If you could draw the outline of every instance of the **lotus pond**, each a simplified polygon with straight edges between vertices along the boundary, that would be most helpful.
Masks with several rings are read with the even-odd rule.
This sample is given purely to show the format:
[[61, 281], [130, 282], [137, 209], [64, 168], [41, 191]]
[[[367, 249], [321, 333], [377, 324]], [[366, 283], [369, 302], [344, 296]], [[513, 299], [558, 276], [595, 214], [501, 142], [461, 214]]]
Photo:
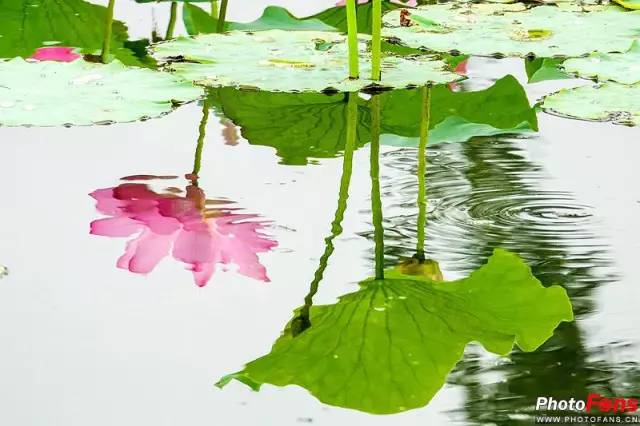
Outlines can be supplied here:
[[570, 415], [572, 411], [535, 411], [537, 397], [584, 400], [588, 394], [629, 398], [640, 397], [637, 255], [640, 251], [639, 137], [640, 113], [640, 12], [637, 2], [450, 3], [312, 0], [179, 2], [51, 0], [0, 0], [0, 177], [4, 184], [0, 230], [0, 423], [10, 425], [224, 425], [529, 425], [541, 414]]

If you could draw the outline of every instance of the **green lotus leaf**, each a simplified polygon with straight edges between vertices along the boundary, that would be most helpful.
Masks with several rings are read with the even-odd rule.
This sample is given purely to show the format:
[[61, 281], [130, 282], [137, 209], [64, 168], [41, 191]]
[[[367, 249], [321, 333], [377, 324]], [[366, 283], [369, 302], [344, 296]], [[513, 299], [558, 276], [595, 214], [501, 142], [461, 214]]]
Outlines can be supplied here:
[[[238, 90], [231, 88], [223, 88], [210, 91], [210, 103], [241, 128], [242, 135], [251, 145], [272, 146], [285, 165], [305, 165], [312, 159], [336, 157], [343, 152], [346, 128], [345, 116], [346, 96], [342, 94], [330, 95], [311, 93], [296, 94]], [[525, 91], [514, 77], [506, 76], [487, 89], [475, 92], [455, 92], [446, 86], [436, 86], [431, 89], [431, 111], [429, 145], [445, 142], [463, 142], [477, 136], [531, 132], [537, 130], [537, 118], [534, 110], [529, 104]], [[398, 146], [417, 146], [419, 141], [420, 119], [422, 107], [421, 91], [408, 89], [381, 93], [382, 121], [381, 128], [383, 144]], [[360, 99], [356, 149], [370, 142], [370, 127], [371, 123], [368, 103]]]
[[[346, 7], [342, 6], [337, 6], [323, 11], [304, 19], [315, 19], [335, 28], [344, 33], [347, 33]], [[359, 33], [367, 34], [371, 34], [372, 30], [372, 10], [373, 6], [371, 1], [363, 4], [357, 4], [357, 24]], [[382, 1], [382, 14], [400, 8], [403, 6], [387, 1]]]
[[69, 63], [53, 62], [28, 62], [19, 57], [8, 61], [0, 62], [0, 126], [37, 126], [82, 125], [116, 122], [126, 122], [158, 116], [171, 111], [175, 103], [194, 100], [202, 94], [201, 89], [168, 74], [137, 67], [127, 67], [117, 60], [105, 65], [77, 60]]
[[[57, 1], [53, 0], [1, 0], [0, 5], [0, 58], [27, 57], [31, 56], [37, 48], [48, 45], [58, 45], [78, 48], [83, 54], [98, 54], [102, 48], [106, 8], [80, 0]], [[111, 54], [126, 65], [147, 65], [149, 59], [143, 49], [142, 59], [126, 46], [129, 44], [126, 26], [121, 22], [113, 20], [111, 47]]]
[[525, 59], [525, 68], [528, 79], [528, 83], [535, 83], [543, 81], [565, 79], [572, 78], [558, 68], [563, 63], [564, 59], [546, 58], [536, 58], [532, 60]]
[[606, 83], [596, 86], [585, 86], [569, 89], [565, 89], [544, 98], [542, 108], [547, 112], [571, 118], [598, 121], [610, 121], [616, 124], [633, 126], [640, 125], [640, 83], [632, 86], [615, 83]]
[[628, 9], [636, 10], [640, 10], [640, 0], [614, 0], [615, 2]]
[[534, 351], [551, 336], [560, 322], [573, 320], [572, 306], [564, 289], [558, 286], [544, 287], [532, 274], [530, 268], [516, 255], [497, 248], [486, 264], [466, 278], [451, 282], [433, 281], [423, 276], [403, 275], [395, 270], [387, 271], [385, 280], [368, 279], [362, 282], [359, 291], [341, 297], [336, 304], [311, 307], [309, 318], [310, 326], [299, 334], [292, 332], [290, 323], [267, 355], [248, 363], [242, 371], [224, 377], [217, 384], [221, 388], [234, 378], [258, 390], [264, 383], [278, 386], [297, 385], [308, 390], [321, 401], [328, 404], [378, 414], [394, 413], [425, 406], [444, 384], [446, 377], [460, 359], [467, 344], [473, 341], [478, 342], [488, 351], [502, 355], [508, 354], [516, 343], [523, 351]]
[[[500, 134], [524, 133], [539, 130], [535, 111], [530, 105], [525, 91], [515, 77], [508, 75], [499, 80], [492, 86], [485, 90], [470, 92], [453, 92], [446, 86], [437, 86], [431, 89], [431, 109], [429, 140], [430, 145], [445, 142], [463, 142], [477, 136], [490, 136]], [[407, 90], [390, 92], [382, 94], [382, 143], [397, 146], [418, 146], [420, 129], [419, 122], [422, 106], [421, 92]]]
[[585, 58], [570, 59], [565, 62], [563, 67], [566, 72], [575, 74], [581, 77], [599, 80], [600, 81], [613, 81], [624, 84], [631, 84], [640, 83], [640, 41], [635, 40], [630, 50], [625, 53], [616, 53], [608, 54], [596, 52]]
[[[274, 29], [295, 30], [332, 31], [335, 29], [317, 19], [309, 18], [297, 18], [284, 8], [275, 6], [269, 6], [264, 9], [262, 16], [255, 21], [247, 23], [229, 22], [225, 22], [225, 30], [249, 30], [254, 31]], [[189, 35], [217, 33], [218, 19], [213, 17], [209, 13], [198, 7], [184, 2], [183, 9], [183, 19], [185, 27]]]
[[198, 84], [213, 87], [249, 87], [267, 91], [288, 92], [355, 91], [371, 87], [386, 88], [399, 88], [460, 80], [462, 76], [447, 71], [445, 62], [429, 57], [400, 57], [389, 55], [382, 59], [383, 80], [377, 83], [364, 77], [371, 74], [370, 54], [367, 49], [365, 35], [360, 39], [361, 79], [349, 79], [346, 36], [332, 32], [270, 30], [255, 33], [236, 31], [223, 34], [212, 34], [200, 35], [193, 38], [183, 38], [154, 45], [152, 55], [161, 62], [165, 62], [168, 70]]
[[634, 38], [640, 36], [640, 12], [630, 12], [618, 6], [609, 6], [588, 12], [571, 7], [541, 6], [528, 8], [520, 3], [510, 4], [463, 4], [453, 3], [424, 6], [411, 11], [409, 17], [411, 25], [401, 26], [400, 11], [389, 12], [383, 19], [386, 26], [383, 30], [384, 35], [398, 40], [407, 46], [441, 52], [455, 51], [470, 55], [528, 57], [532, 55], [549, 58], [582, 56], [594, 51], [607, 52], [622, 52], [628, 50]]
[[[283, 164], [292, 165], [306, 165], [310, 159], [329, 158], [335, 157], [344, 151], [347, 127], [346, 122], [347, 96], [343, 93], [331, 95], [316, 93], [303, 93], [297, 94], [254, 91], [244, 91], [231, 88], [222, 88], [211, 91], [209, 98], [211, 104], [241, 128], [242, 136], [253, 145], [274, 147]], [[358, 122], [356, 147], [361, 147], [370, 141], [369, 118], [368, 107], [361, 99], [358, 111]]]

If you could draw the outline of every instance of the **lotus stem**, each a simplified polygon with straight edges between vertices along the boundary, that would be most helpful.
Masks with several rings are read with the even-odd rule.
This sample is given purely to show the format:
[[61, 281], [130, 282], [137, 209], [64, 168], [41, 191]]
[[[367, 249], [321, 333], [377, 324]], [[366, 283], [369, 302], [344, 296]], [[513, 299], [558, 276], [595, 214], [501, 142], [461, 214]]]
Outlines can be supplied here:
[[210, 107], [209, 98], [207, 97], [203, 100], [202, 117], [199, 126], [199, 130], [196, 149], [194, 158], [194, 162], [192, 174], [195, 180], [198, 178], [201, 168], [202, 153], [204, 145], [204, 141], [206, 136], [206, 128], [208, 120]]
[[177, 16], [177, 6], [178, 6], [176, 1], [172, 1], [174, 2], [171, 2], [170, 11], [170, 16], [168, 25], [165, 37], [166, 40], [173, 38], [173, 35], [175, 27]]
[[380, 123], [381, 119], [380, 108], [380, 99], [378, 95], [374, 95], [371, 99], [371, 136], [370, 161], [371, 195], [373, 226], [374, 224], [375, 256], [375, 278], [378, 280], [384, 279], [384, 240], [383, 217], [379, 177], [379, 161], [380, 139]]
[[218, 0], [211, 0], [211, 15], [213, 18], [217, 18], [218, 16]]
[[347, 207], [348, 195], [352, 173], [353, 153], [355, 148], [356, 140], [358, 119], [357, 112], [357, 93], [347, 93], [348, 101], [346, 116], [346, 122], [347, 128], [342, 170], [337, 208], [332, 222], [330, 235], [325, 238], [325, 249], [320, 258], [318, 267], [316, 271], [308, 293], [305, 297], [304, 304], [295, 320], [293, 322], [292, 333], [294, 337], [311, 326], [310, 317], [310, 309], [313, 304], [313, 298], [319, 289], [319, 285], [323, 278], [329, 260], [334, 251], [334, 240], [343, 232], [342, 223]]
[[431, 87], [426, 86], [422, 88], [422, 110], [421, 117], [420, 134], [418, 150], [418, 167], [417, 171], [418, 177], [418, 197], [417, 202], [418, 208], [416, 257], [420, 260], [425, 260], [425, 253], [424, 249], [425, 243], [427, 206], [426, 189], [426, 150], [428, 143], [428, 139], [430, 120]]
[[346, 0], [346, 6], [348, 42], [349, 68], [349, 77], [352, 79], [359, 79], [358, 36], [357, 15], [356, 4], [356, 0]]
[[222, 0], [221, 3], [218, 20], [217, 28], [217, 32], [220, 33], [224, 32], [225, 28], [226, 15], [227, 11], [228, 0]]
[[114, 8], [115, 4], [115, 0], [109, 0], [105, 18], [105, 27], [103, 43], [101, 55], [101, 63], [107, 63], [109, 55], [110, 49], [110, 45], [112, 33], [112, 27]]
[[371, 79], [378, 82], [381, 78], [381, 37], [382, 15], [382, 0], [373, 0], [372, 7], [372, 46], [371, 44], [372, 59]]

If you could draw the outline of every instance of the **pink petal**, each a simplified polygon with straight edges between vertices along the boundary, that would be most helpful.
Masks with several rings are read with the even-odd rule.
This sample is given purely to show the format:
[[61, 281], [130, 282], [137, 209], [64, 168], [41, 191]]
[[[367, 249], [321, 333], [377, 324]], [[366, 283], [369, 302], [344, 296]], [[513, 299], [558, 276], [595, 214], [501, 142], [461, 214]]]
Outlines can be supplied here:
[[143, 229], [143, 225], [137, 221], [127, 217], [122, 216], [120, 217], [106, 218], [93, 221], [90, 225], [90, 234], [111, 237], [126, 237], [138, 233]]
[[48, 61], [67, 62], [71, 62], [80, 58], [82, 58], [80, 54], [74, 52], [74, 48], [70, 47], [64, 47], [52, 46], [50, 47], [42, 47], [38, 48], [31, 58], [40, 61]]
[[196, 264], [192, 268], [194, 279], [196, 283], [199, 287], [203, 287], [209, 282], [215, 271], [215, 263], [212, 262], [208, 263]]
[[135, 273], [150, 273], [162, 259], [169, 254], [171, 245], [176, 237], [176, 235], [159, 235], [145, 229], [140, 236], [128, 242], [125, 254], [118, 260], [117, 265], [119, 268], [126, 269]]

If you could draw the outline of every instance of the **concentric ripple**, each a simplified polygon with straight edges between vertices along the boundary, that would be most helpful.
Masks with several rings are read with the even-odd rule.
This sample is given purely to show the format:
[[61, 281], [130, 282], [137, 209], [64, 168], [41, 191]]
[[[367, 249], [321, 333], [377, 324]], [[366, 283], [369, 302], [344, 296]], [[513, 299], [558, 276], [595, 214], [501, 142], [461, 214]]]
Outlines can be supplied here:
[[[458, 145], [444, 144], [429, 148], [426, 180], [428, 207], [425, 250], [428, 257], [439, 261], [448, 279], [464, 276], [481, 265], [496, 247], [501, 247], [519, 254], [531, 265], [536, 275], [545, 283], [563, 283], [575, 297], [589, 292], [594, 286], [614, 278], [608, 268], [610, 261], [606, 252], [606, 244], [598, 235], [599, 223], [591, 207], [577, 202], [569, 192], [549, 188], [556, 187], [541, 167], [527, 159], [523, 144], [535, 142], [521, 139], [493, 138]], [[382, 159], [382, 195], [385, 213], [385, 241], [388, 261], [397, 262], [415, 253], [417, 237], [417, 212], [416, 195], [418, 191], [416, 150], [404, 148], [386, 152]], [[574, 300], [579, 313], [589, 309], [587, 298], [582, 302]]]

